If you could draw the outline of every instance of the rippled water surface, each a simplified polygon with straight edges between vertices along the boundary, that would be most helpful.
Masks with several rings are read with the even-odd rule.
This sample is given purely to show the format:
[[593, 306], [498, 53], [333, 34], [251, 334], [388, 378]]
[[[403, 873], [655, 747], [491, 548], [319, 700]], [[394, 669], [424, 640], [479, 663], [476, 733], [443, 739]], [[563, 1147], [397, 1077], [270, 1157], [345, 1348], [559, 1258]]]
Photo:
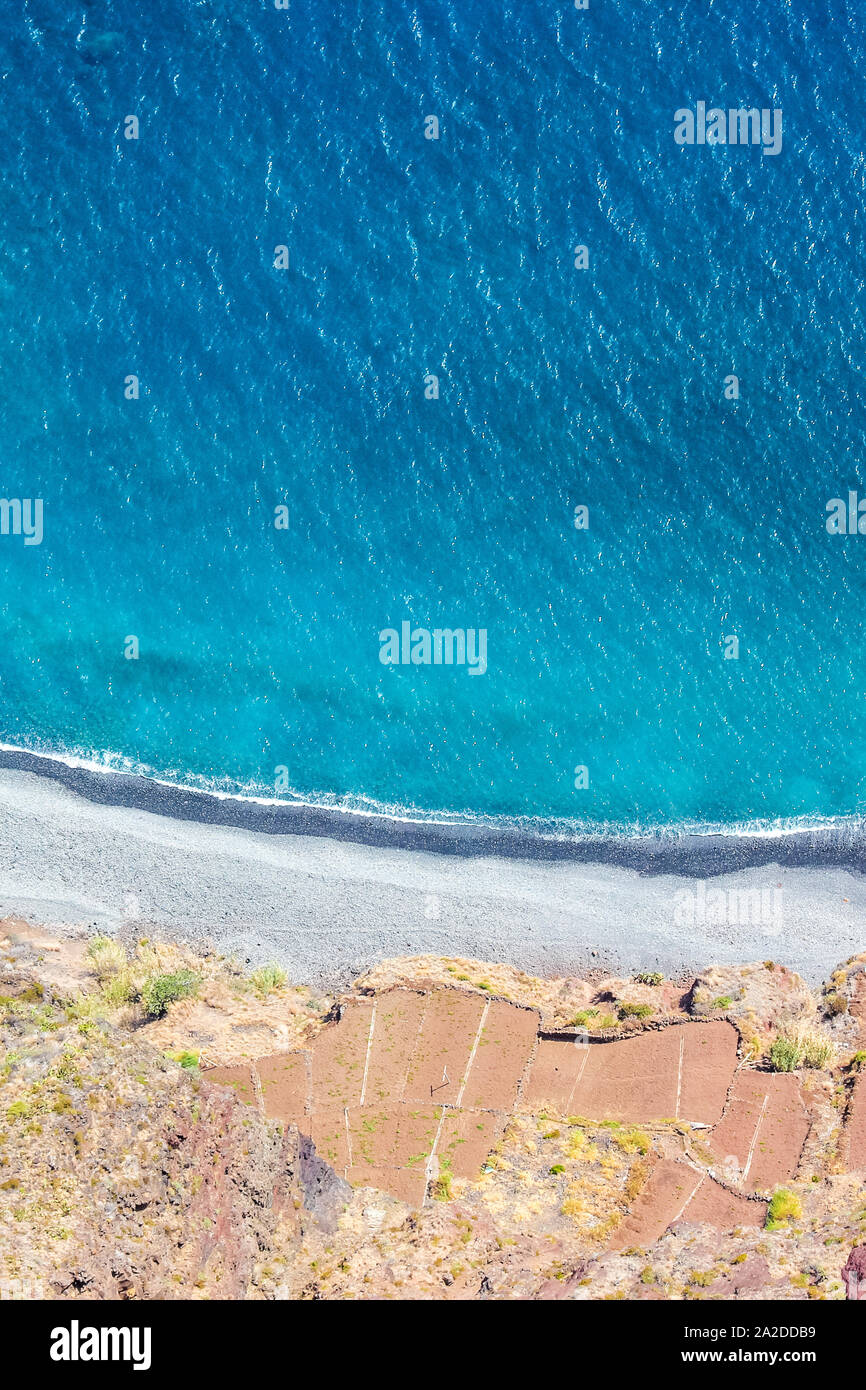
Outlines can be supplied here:
[[[0, 462], [4, 497], [44, 499], [44, 541], [0, 536], [0, 738], [8, 743], [148, 770], [170, 780], [273, 796], [278, 766], [295, 796], [409, 811], [560, 819], [593, 828], [808, 820], [862, 812], [866, 798], [866, 727], [862, 652], [866, 537], [827, 535], [826, 500], [866, 486], [863, 443], [864, 172], [862, 134], [866, 17], [854, 2], [610, 0], [579, 13], [566, 0], [291, 2], [291, 8], [168, 0], [156, 5], [7, 3], [0, 38], [3, 242], [0, 263]], [[783, 151], [773, 158], [752, 147], [678, 147], [673, 112], [700, 102], [783, 110]], [[381, 664], [379, 632], [407, 620], [415, 627], [486, 629], [488, 670]], [[126, 115], [139, 116], [140, 139], [123, 138]], [[124, 399], [127, 375], [140, 377], [141, 399]], [[576, 506], [589, 506], [589, 531], [574, 529]], [[440, 119], [439, 141], [423, 138], [428, 114]], [[275, 246], [289, 247], [289, 270], [274, 269]], [[576, 245], [589, 247], [589, 270], [574, 269]], [[740, 377], [740, 399], [723, 398], [728, 375]], [[739, 637], [739, 660], [723, 659], [728, 636]], [[140, 639], [139, 660], [123, 658], [129, 635]], [[439, 400], [424, 397], [428, 375], [439, 376]], [[288, 530], [273, 527], [279, 504], [289, 508]], [[589, 787], [575, 790], [576, 766], [588, 767]]]

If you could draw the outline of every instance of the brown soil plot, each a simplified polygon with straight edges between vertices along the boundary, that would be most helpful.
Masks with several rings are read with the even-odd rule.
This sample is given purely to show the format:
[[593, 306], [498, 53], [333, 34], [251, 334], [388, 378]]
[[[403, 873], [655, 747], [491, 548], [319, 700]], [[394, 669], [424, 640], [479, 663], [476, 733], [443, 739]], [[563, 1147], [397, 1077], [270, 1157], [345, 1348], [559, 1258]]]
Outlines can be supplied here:
[[310, 1113], [312, 1086], [311, 1055], [307, 1052], [295, 1052], [259, 1059], [256, 1064], [264, 1101], [265, 1113], [285, 1123], [299, 1123], [299, 1118]]
[[325, 1027], [316, 1038], [312, 1047], [312, 1090], [314, 1107], [323, 1106], [333, 1107], [360, 1103], [360, 1099], [369, 1041], [372, 1007], [369, 1003], [352, 1001], [344, 1009], [339, 1023]]
[[441, 989], [428, 996], [427, 1008], [408, 1071], [404, 1094], [407, 1099], [458, 1104], [470, 1064], [474, 1057], [486, 1001], [477, 996], [454, 990]]
[[850, 1112], [846, 1127], [847, 1135], [847, 1151], [848, 1167], [855, 1170], [866, 1169], [866, 1073], [858, 1076], [855, 1083]]
[[633, 1247], [643, 1248], [654, 1243], [669, 1226], [681, 1221], [697, 1224], [708, 1223], [722, 1230], [729, 1230], [739, 1226], [762, 1227], [766, 1216], [766, 1204], [733, 1194], [710, 1177], [677, 1160], [660, 1160], [654, 1167], [646, 1184], [629, 1212], [610, 1240], [610, 1248], [616, 1251]]
[[736, 1062], [737, 1034], [725, 1021], [703, 1024], [685, 1024], [641, 1033], [627, 1039], [576, 1046], [571, 1039], [541, 1039], [525, 1089], [525, 1106], [531, 1109], [551, 1109], [562, 1115], [575, 1114], [589, 1119], [614, 1120], [636, 1123], [678, 1118], [712, 1125], [719, 1119]]
[[257, 1105], [257, 1100], [251, 1067], [238, 1065], [211, 1068], [202, 1073], [207, 1081], [217, 1084], [231, 1087], [245, 1104]]
[[716, 1127], [709, 1139], [710, 1149], [720, 1162], [733, 1157], [739, 1169], [739, 1185], [750, 1191], [765, 1191], [793, 1177], [808, 1133], [809, 1123], [800, 1095], [798, 1079], [795, 1075], [742, 1071], [737, 1074], [724, 1117]]

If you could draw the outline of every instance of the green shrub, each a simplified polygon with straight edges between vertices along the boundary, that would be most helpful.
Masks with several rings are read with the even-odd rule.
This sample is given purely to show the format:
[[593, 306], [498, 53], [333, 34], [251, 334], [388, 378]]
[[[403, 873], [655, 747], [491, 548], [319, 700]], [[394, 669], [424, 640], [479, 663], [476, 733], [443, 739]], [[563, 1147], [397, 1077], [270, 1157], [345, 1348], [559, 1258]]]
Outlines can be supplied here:
[[123, 967], [111, 976], [103, 978], [100, 987], [101, 997], [109, 1007], [118, 1008], [133, 1001], [137, 996], [137, 990], [133, 974], [129, 967]]
[[731, 996], [727, 995], [721, 995], [714, 999], [711, 1006], [713, 1010], [727, 1010], [732, 1006], [733, 1000]]
[[173, 1054], [169, 1053], [165, 1054], [168, 1059], [175, 1062], [184, 1069], [196, 1076], [200, 1074], [199, 1063], [199, 1054], [188, 1051], [181, 1051]]
[[660, 986], [664, 980], [663, 974], [659, 972], [640, 972], [633, 977], [635, 982], [652, 986]]
[[651, 1016], [653, 1012], [651, 1006], [644, 1004], [628, 1002], [621, 1002], [618, 1006], [618, 1013], [621, 1020], [628, 1018], [637, 1018], [642, 1019]]
[[614, 1141], [622, 1151], [628, 1154], [637, 1154], [645, 1155], [650, 1149], [650, 1140], [647, 1134], [637, 1129], [631, 1129], [623, 1133], [613, 1135]]
[[835, 1051], [834, 1043], [817, 1029], [802, 1025], [794, 1030], [780, 1034], [770, 1048], [769, 1059], [774, 1071], [791, 1072], [800, 1067], [823, 1069], [832, 1061]]
[[145, 1015], [150, 1018], [157, 1018], [164, 1015], [169, 1003], [191, 996], [197, 991], [199, 984], [199, 977], [191, 970], [183, 969], [176, 972], [154, 976], [147, 980], [141, 990], [141, 1004]]
[[440, 1173], [437, 1178], [433, 1179], [430, 1185], [430, 1196], [435, 1200], [442, 1202], [446, 1202], [452, 1200], [452, 1174], [449, 1172]]
[[275, 964], [268, 964], [258, 968], [251, 973], [250, 980], [257, 993], [262, 996], [266, 996], [276, 990], [284, 988], [288, 982], [287, 972]]
[[866, 1068], [866, 1051], [858, 1051], [853, 1054], [850, 1063], [850, 1069], [858, 1073]]
[[780, 1188], [774, 1194], [768, 1206], [765, 1228], [769, 1230], [777, 1229], [793, 1219], [798, 1219], [802, 1214], [802, 1207], [799, 1197], [788, 1189]]
[[106, 1011], [105, 1002], [100, 994], [75, 996], [65, 1007], [66, 1018], [71, 1022], [86, 1023], [90, 1024], [106, 1017]]
[[774, 1041], [769, 1050], [769, 1059], [773, 1070], [777, 1072], [794, 1072], [800, 1064], [802, 1055], [799, 1043], [795, 1038], [780, 1035]]
[[113, 942], [111, 938], [103, 934], [99, 934], [91, 938], [86, 949], [86, 955], [91, 959], [95, 960], [105, 948], [112, 946]]

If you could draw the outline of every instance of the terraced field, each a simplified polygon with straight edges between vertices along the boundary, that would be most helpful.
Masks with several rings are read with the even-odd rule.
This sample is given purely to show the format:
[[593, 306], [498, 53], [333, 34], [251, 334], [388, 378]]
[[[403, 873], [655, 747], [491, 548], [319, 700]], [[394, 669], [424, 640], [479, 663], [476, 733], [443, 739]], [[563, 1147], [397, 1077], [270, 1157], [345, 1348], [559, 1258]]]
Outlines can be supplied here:
[[594, 1119], [644, 1123], [666, 1119], [681, 1119], [711, 1125], [720, 1119], [737, 1060], [737, 1033], [727, 1022], [708, 1022], [649, 1031], [618, 1041], [577, 1045], [569, 1038], [542, 1037], [525, 1089], [525, 1105], [533, 1110], [552, 1109], [563, 1115], [574, 1114]]
[[632, 1208], [616, 1230], [609, 1244], [611, 1249], [618, 1250], [651, 1245], [672, 1225], [681, 1220], [696, 1223], [706, 1222], [722, 1229], [731, 1229], [737, 1226], [763, 1226], [766, 1213], [766, 1202], [751, 1201], [745, 1196], [734, 1193], [683, 1161], [664, 1159], [654, 1164], [648, 1179]]
[[[635, 1125], [679, 1121], [701, 1139], [712, 1173], [688, 1157], [656, 1159], [641, 1194], [616, 1234], [614, 1248], [650, 1243], [675, 1220], [706, 1221], [721, 1227], [762, 1224], [767, 1193], [794, 1176], [810, 1128], [797, 1077], [738, 1068], [738, 1032], [725, 1020], [676, 1024], [609, 1041], [591, 1041], [569, 1034], [539, 1034], [539, 1017], [534, 1010], [454, 988], [438, 987], [424, 991], [397, 987], [370, 998], [351, 998], [305, 1051], [269, 1055], [250, 1066], [210, 1069], [207, 1079], [231, 1086], [266, 1114], [311, 1136], [320, 1155], [354, 1186], [376, 1186], [418, 1207], [430, 1196], [432, 1185], [450, 1177], [475, 1179], [515, 1110]], [[857, 1083], [847, 1140], [851, 1167], [866, 1166], [866, 1076]]]
[[797, 1075], [747, 1071], [740, 1071], [735, 1078], [724, 1116], [713, 1132], [709, 1142], [710, 1150], [738, 1185], [749, 1191], [766, 1191], [791, 1178], [795, 1173], [809, 1130], [809, 1121], [801, 1097]]
[[534, 1011], [459, 990], [440, 989], [426, 993], [397, 988], [370, 1000], [352, 1000], [344, 1006], [339, 1021], [324, 1029], [308, 1052], [276, 1055], [256, 1061], [255, 1068], [212, 1069], [207, 1078], [236, 1086], [245, 1098], [258, 1089], [264, 1113], [311, 1134], [319, 1154], [353, 1185], [377, 1186], [420, 1205], [432, 1182], [444, 1175], [476, 1177], [517, 1103], [519, 1086], [537, 1039], [538, 1017]]

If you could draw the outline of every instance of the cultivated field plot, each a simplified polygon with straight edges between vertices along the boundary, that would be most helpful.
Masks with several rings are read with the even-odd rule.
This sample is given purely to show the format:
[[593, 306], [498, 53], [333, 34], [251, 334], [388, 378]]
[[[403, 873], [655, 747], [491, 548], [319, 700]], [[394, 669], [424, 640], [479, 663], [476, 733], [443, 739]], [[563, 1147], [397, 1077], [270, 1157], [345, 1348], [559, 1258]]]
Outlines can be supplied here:
[[206, 1074], [209, 1081], [232, 1088], [245, 1104], [256, 1105], [257, 1101], [253, 1074], [251, 1066], [246, 1065], [216, 1067], [209, 1069]]
[[[475, 1179], [515, 1109], [626, 1124], [681, 1122], [703, 1127], [719, 1182], [685, 1158], [655, 1159], [643, 1189], [615, 1235], [612, 1249], [648, 1245], [675, 1221], [706, 1222], [723, 1229], [763, 1223], [767, 1202], [755, 1199], [794, 1175], [809, 1128], [796, 1076], [737, 1070], [738, 1033], [724, 1020], [676, 1024], [609, 1041], [586, 1042], [570, 1036], [538, 1035], [539, 1016], [533, 1009], [443, 986], [424, 991], [397, 987], [370, 998], [351, 998], [305, 1051], [272, 1055], [246, 1066], [214, 1068], [207, 1079], [231, 1085], [246, 1102], [262, 1105], [266, 1114], [311, 1136], [321, 1157], [354, 1186], [375, 1186], [418, 1207], [430, 1195], [431, 1183], [450, 1177]], [[849, 1128], [850, 1166], [866, 1166], [866, 1075], [857, 1082]]]
[[866, 1170], [866, 1073], [857, 1076], [846, 1128], [847, 1132], [847, 1164], [850, 1170]]
[[551, 1109], [562, 1115], [575, 1114], [589, 1119], [627, 1121], [635, 1124], [676, 1118], [712, 1126], [720, 1119], [737, 1060], [737, 1033], [731, 1025], [722, 1021], [674, 1026], [611, 1042], [578, 1045], [566, 1038], [542, 1038], [523, 1095], [524, 1106], [532, 1110]]
[[793, 1177], [808, 1134], [809, 1120], [801, 1098], [797, 1075], [742, 1071], [737, 1074], [724, 1117], [710, 1136], [709, 1146], [713, 1154], [742, 1189], [755, 1192], [767, 1191]]
[[[281, 1054], [259, 1059], [256, 1066], [261, 1086], [265, 1112], [268, 1116], [279, 1119], [284, 1125], [295, 1121], [295, 1117], [309, 1113], [312, 1081], [310, 1054], [305, 1052]], [[209, 1078], [213, 1079], [213, 1073], [208, 1073]]]
[[705, 1174], [678, 1160], [664, 1159], [655, 1164], [647, 1181], [629, 1213], [618, 1227], [609, 1244], [609, 1249], [618, 1250], [649, 1246], [659, 1239], [667, 1228], [677, 1222], [708, 1223], [723, 1229], [731, 1229], [737, 1226], [763, 1226], [766, 1215], [766, 1204], [734, 1194]]
[[[532, 1010], [455, 989], [441, 988], [426, 993], [396, 988], [371, 999], [352, 999], [344, 1005], [338, 1022], [325, 1028], [308, 1051], [270, 1056], [256, 1062], [265, 1113], [310, 1134], [321, 1156], [353, 1185], [377, 1186], [416, 1204], [423, 1201], [428, 1182], [443, 1175], [475, 1178], [515, 1107], [522, 1078], [536, 1042], [539, 1015]], [[208, 1079], [219, 1080], [232, 1068], [208, 1071]]]

